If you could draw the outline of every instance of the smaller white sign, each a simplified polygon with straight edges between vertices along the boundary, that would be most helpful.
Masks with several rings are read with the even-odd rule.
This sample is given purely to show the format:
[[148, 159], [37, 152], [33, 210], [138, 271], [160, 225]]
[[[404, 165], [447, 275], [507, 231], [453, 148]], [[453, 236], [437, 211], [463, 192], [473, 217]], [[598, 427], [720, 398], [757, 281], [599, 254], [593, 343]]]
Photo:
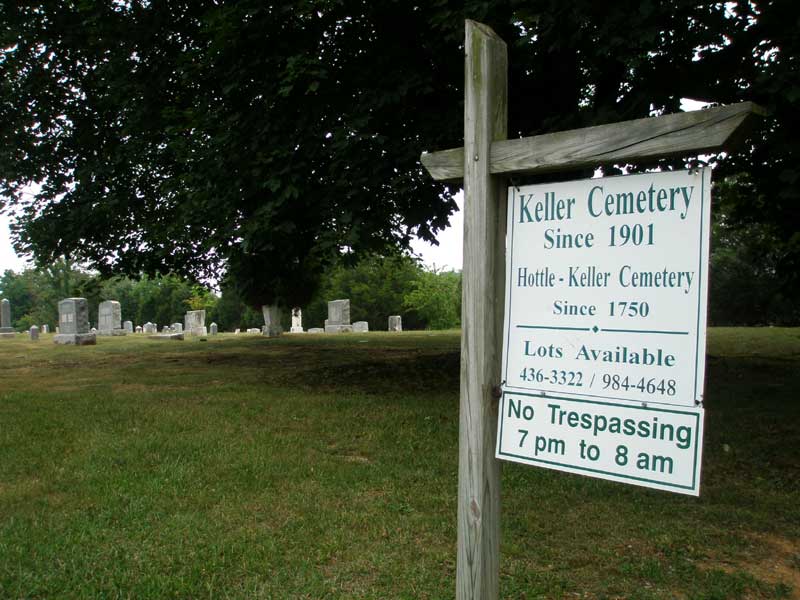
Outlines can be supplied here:
[[699, 495], [703, 431], [703, 408], [671, 407], [637, 404], [625, 404], [506, 391], [501, 400], [496, 457], [501, 459], [631, 484], [691, 495]]

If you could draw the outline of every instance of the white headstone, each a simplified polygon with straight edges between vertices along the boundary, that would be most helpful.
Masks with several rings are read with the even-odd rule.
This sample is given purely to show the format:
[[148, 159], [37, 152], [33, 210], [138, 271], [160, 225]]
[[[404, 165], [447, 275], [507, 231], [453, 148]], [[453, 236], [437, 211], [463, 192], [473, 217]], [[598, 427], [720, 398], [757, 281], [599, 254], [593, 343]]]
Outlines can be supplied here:
[[402, 319], [400, 315], [393, 315], [388, 317], [388, 332], [398, 332], [402, 331]]
[[124, 321], [123, 324], [123, 329], [124, 329], [126, 333], [132, 333], [134, 332], [133, 323], [130, 321]]
[[140, 334], [144, 331], [143, 330], [142, 326], [136, 326], [135, 329], [135, 333]]
[[308, 331], [309, 334], [321, 334], [325, 333], [325, 329], [323, 328], [309, 328]]
[[127, 333], [122, 329], [121, 320], [121, 306], [118, 301], [109, 300], [100, 303], [98, 310], [98, 326], [97, 333], [104, 336], [115, 335], [124, 335]]
[[328, 317], [325, 321], [325, 333], [339, 333], [352, 331], [352, 327], [350, 323], [350, 299], [340, 299], [328, 302]]
[[88, 301], [84, 298], [69, 298], [58, 302], [59, 318], [59, 333], [54, 336], [54, 342], [58, 344], [91, 345], [96, 344], [96, 338], [95, 334], [89, 331], [88, 310]]
[[43, 324], [42, 327], [42, 331], [40, 331], [44, 334], [48, 334], [49, 332], [49, 325], [47, 324]]
[[185, 316], [184, 332], [190, 335], [199, 336], [203, 336], [207, 335], [207, 329], [205, 324], [206, 316], [206, 310], [196, 310], [194, 311], [188, 311]]
[[352, 328], [353, 332], [364, 333], [369, 331], [368, 322], [364, 321], [357, 321], [352, 324]]
[[302, 310], [298, 307], [292, 308], [291, 322], [291, 326], [290, 333], [303, 333], [304, 331], [302, 325]]
[[212, 322], [210, 326], [210, 335], [217, 335], [218, 333], [218, 325], [214, 322]]

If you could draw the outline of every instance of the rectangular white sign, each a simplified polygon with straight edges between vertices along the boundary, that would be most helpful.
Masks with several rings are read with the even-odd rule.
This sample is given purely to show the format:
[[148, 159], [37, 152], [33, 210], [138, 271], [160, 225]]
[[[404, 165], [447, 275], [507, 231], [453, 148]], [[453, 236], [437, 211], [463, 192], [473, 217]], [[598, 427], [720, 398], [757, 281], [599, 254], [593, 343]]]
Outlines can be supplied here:
[[528, 393], [504, 392], [502, 396], [496, 455], [502, 459], [632, 484], [691, 495], [699, 495], [703, 431], [703, 409], [645, 405], [624, 405], [595, 400], [535, 395]]
[[693, 406], [703, 401], [707, 291], [710, 220], [710, 169], [695, 171], [661, 172], [508, 188], [507, 286], [503, 357], [503, 389], [607, 400]]

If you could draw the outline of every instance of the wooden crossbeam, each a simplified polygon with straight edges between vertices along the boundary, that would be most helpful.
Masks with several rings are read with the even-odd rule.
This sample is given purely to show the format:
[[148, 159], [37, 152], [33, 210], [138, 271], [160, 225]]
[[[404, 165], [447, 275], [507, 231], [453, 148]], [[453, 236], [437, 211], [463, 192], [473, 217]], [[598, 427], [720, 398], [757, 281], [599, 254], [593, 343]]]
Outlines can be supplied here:
[[[696, 111], [626, 121], [517, 139], [497, 141], [490, 146], [490, 173], [495, 174], [533, 174], [639, 161], [650, 159], [714, 152], [728, 149], [741, 139], [753, 117], [765, 115], [765, 110], [750, 101]], [[464, 148], [455, 148], [421, 155], [421, 162], [435, 180], [456, 182], [464, 178]]]

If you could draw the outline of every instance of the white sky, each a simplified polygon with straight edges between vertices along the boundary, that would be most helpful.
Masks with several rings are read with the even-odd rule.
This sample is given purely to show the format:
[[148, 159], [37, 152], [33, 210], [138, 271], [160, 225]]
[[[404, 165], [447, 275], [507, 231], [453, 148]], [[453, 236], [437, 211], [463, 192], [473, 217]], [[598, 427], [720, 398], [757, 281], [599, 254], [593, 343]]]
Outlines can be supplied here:
[[25, 261], [16, 255], [11, 245], [8, 226], [10, 221], [6, 215], [0, 215], [0, 274], [9, 269], [19, 272], [25, 268]]

